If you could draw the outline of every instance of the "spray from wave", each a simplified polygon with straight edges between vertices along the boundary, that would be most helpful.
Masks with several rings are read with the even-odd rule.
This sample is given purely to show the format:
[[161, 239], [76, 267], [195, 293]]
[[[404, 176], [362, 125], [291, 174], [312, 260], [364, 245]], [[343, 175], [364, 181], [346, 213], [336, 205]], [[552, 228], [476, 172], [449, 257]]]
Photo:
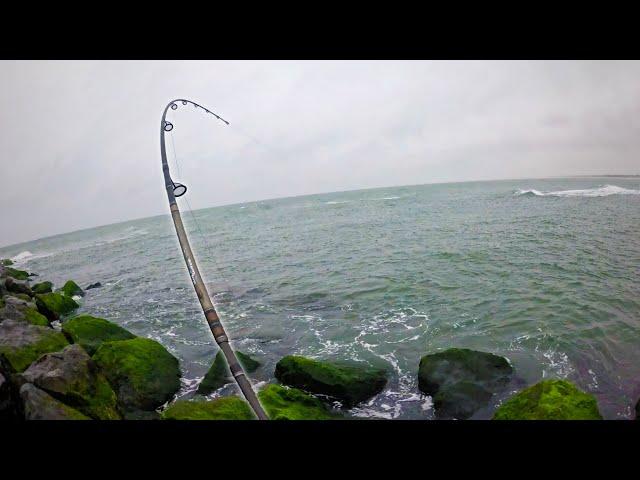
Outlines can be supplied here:
[[604, 197], [612, 195], [636, 195], [640, 194], [640, 190], [628, 189], [614, 185], [606, 185], [602, 186], [596, 187], [590, 189], [568, 190], [544, 192], [534, 189], [517, 190], [514, 194], [517, 196], [537, 196], [568, 197]]

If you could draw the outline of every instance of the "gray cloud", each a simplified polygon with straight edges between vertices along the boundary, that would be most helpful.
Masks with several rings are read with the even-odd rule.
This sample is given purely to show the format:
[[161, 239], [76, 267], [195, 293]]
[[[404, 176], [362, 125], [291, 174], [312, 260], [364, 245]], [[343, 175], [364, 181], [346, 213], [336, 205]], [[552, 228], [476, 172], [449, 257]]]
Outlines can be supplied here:
[[0, 192], [1, 245], [129, 219], [167, 213], [160, 167], [158, 128], [162, 109], [169, 99], [183, 96], [204, 104], [232, 122], [229, 127], [188, 108], [173, 112], [174, 136], [181, 176], [174, 170], [174, 177], [189, 185], [190, 204], [196, 208], [268, 198], [371, 187], [450, 181], [583, 174], [640, 173], [637, 155], [640, 132], [639, 62], [532, 62], [218, 61], [44, 61], [22, 62], [0, 62], [0, 99], [2, 106], [0, 135], [2, 188]]

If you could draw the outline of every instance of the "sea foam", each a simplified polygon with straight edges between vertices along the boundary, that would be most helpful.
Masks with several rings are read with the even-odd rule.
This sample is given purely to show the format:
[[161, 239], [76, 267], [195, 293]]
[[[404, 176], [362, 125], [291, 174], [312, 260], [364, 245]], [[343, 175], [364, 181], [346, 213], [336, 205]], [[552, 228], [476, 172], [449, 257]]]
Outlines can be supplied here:
[[565, 197], [603, 197], [613, 195], [636, 195], [640, 194], [640, 190], [628, 189], [614, 185], [606, 185], [597, 187], [589, 189], [566, 190], [558, 191], [542, 192], [535, 189], [520, 189], [515, 192], [516, 197], [524, 195], [529, 196], [542, 196]]

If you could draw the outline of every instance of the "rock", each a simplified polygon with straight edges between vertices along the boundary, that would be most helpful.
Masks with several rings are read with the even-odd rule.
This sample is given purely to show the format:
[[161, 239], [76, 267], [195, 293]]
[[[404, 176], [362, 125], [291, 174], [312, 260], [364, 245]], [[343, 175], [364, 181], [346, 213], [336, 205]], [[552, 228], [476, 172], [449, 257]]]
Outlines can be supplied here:
[[96, 283], [91, 284], [86, 287], [85, 290], [87, 290], [102, 287], [102, 284], [100, 282], [96, 282]]
[[333, 413], [318, 399], [302, 391], [295, 388], [289, 388], [274, 384], [270, 384], [258, 392], [258, 397], [267, 414], [271, 420], [329, 420], [342, 418], [341, 415]]
[[12, 260], [8, 259], [2, 259], [1, 263], [2, 263], [3, 266], [9, 266], [13, 265], [14, 262]]
[[144, 338], [135, 338], [128, 340], [112, 341], [102, 343], [95, 353], [93, 359], [114, 389], [118, 399], [118, 405], [125, 411], [144, 410], [148, 411], [153, 410], [170, 400], [180, 386], [180, 372], [177, 358], [172, 355], [158, 342]]
[[66, 320], [62, 325], [62, 332], [75, 343], [79, 344], [92, 356], [101, 344], [106, 341], [126, 340], [136, 338], [136, 336], [127, 330], [111, 322], [104, 319], [87, 315], [80, 315]]
[[75, 344], [66, 346], [61, 352], [49, 353], [44, 355], [30, 365], [21, 375], [24, 379], [69, 406], [94, 419], [109, 420], [116, 420], [121, 418], [116, 408], [116, 395], [104, 376], [97, 369], [94, 362], [80, 345]]
[[85, 292], [73, 281], [69, 279], [59, 291], [68, 297], [79, 296], [84, 296]]
[[0, 308], [0, 321], [7, 319], [22, 322], [27, 322], [35, 325], [48, 326], [49, 324], [49, 320], [38, 312], [33, 303], [25, 301], [26, 300], [10, 296], [5, 298], [6, 300], [4, 307]]
[[12, 267], [8, 266], [4, 267], [4, 273], [7, 277], [11, 277], [17, 280], [28, 280], [29, 276], [29, 273], [25, 271], [12, 268]]
[[473, 415], [477, 410], [486, 405], [493, 394], [501, 390], [509, 383], [513, 370], [507, 359], [493, 354], [466, 349], [452, 348], [444, 351], [422, 357], [419, 367], [418, 378], [418, 386], [421, 391], [432, 396], [437, 417], [446, 418], [467, 419]]
[[636, 420], [640, 420], [640, 400], [636, 403], [635, 412], [635, 418]]
[[352, 364], [318, 361], [299, 356], [286, 356], [277, 363], [274, 376], [282, 383], [314, 393], [323, 394], [339, 399], [345, 406], [350, 407], [373, 396], [383, 390], [387, 380], [385, 371], [381, 369], [357, 366]]
[[17, 294], [24, 294], [30, 297], [33, 296], [32, 290], [29, 286], [26, 281], [16, 280], [9, 276], [5, 281], [5, 287], [7, 291]]
[[599, 411], [595, 397], [578, 389], [574, 384], [564, 380], [546, 380], [523, 390], [506, 401], [496, 410], [493, 419], [498, 420], [601, 420], [602, 416]]
[[53, 286], [52, 282], [48, 281], [44, 281], [44, 282], [37, 283], [32, 286], [31, 289], [34, 294], [38, 294], [51, 293], [52, 291]]
[[61, 315], [67, 315], [80, 306], [71, 298], [57, 293], [46, 293], [44, 294], [35, 294], [37, 309], [50, 320], [55, 320], [59, 319]]
[[[226, 384], [234, 381], [228, 368], [223, 352], [219, 350], [212, 365], [198, 387], [197, 393], [204, 395], [211, 393]], [[244, 353], [236, 351], [239, 362], [247, 373], [255, 371], [261, 364]]]
[[162, 420], [251, 420], [256, 418], [247, 402], [238, 397], [222, 397], [212, 400], [179, 400], [170, 405], [167, 409], [162, 412]]
[[68, 343], [63, 334], [50, 328], [12, 320], [5, 320], [0, 325], [0, 360], [14, 372], [22, 372], [34, 361], [38, 359], [41, 354], [62, 350]]
[[24, 415], [26, 420], [89, 420], [89, 417], [57, 400], [42, 390], [29, 383], [25, 383], [20, 389], [20, 394], [23, 404]]

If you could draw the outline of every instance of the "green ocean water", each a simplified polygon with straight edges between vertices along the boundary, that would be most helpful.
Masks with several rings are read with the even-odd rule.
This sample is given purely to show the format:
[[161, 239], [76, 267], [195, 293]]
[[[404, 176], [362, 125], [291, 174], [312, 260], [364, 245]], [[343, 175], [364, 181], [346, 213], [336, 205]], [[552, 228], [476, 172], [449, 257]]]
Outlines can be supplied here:
[[[402, 419], [433, 419], [432, 401], [417, 390], [417, 367], [421, 355], [450, 347], [466, 347], [505, 355], [514, 365], [517, 376], [507, 390], [473, 418], [490, 418], [493, 408], [513, 391], [544, 378], [567, 378], [596, 396], [605, 419], [633, 418], [632, 409], [640, 394], [640, 179], [586, 177], [408, 186], [313, 195], [197, 210], [191, 215], [182, 203], [183, 215], [202, 272], [236, 348], [251, 354], [264, 364], [252, 377], [257, 383], [272, 381], [275, 362], [288, 353], [327, 359], [353, 359], [388, 368], [390, 381], [382, 393], [351, 411], [354, 416]], [[19, 265], [59, 284], [70, 278], [83, 286], [100, 280], [104, 287], [90, 290], [82, 301], [81, 310], [113, 320], [137, 334], [157, 339], [180, 359], [184, 377], [180, 396], [191, 396], [214, 358], [217, 349], [203, 317], [180, 253], [170, 217], [165, 215], [66, 234], [0, 249], [0, 257], [14, 257]], [[228, 394], [236, 388], [229, 384], [213, 396]]]

